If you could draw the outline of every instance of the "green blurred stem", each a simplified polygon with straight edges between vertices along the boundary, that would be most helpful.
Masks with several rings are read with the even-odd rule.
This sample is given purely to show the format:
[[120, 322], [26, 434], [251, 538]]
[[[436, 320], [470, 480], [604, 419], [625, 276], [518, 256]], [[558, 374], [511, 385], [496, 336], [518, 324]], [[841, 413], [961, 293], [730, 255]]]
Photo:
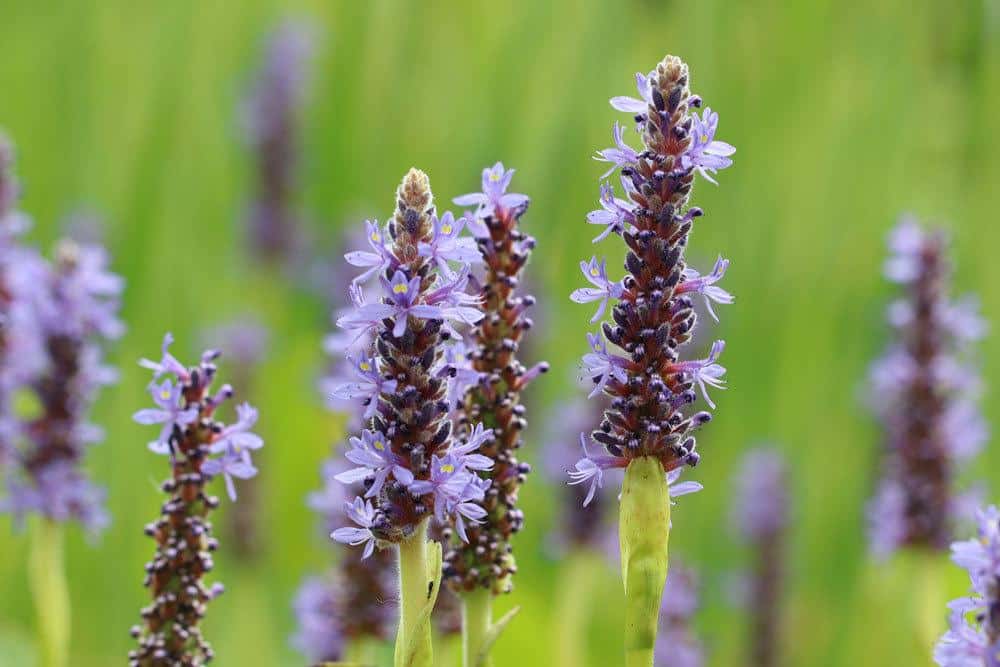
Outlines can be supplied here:
[[944, 631], [945, 606], [948, 599], [942, 579], [942, 563], [947, 563], [940, 553], [927, 550], [921, 550], [909, 555], [916, 570], [909, 584], [917, 587], [917, 604], [914, 605], [915, 625], [914, 629], [921, 653], [929, 655], [933, 652], [933, 648], [940, 636]]
[[[421, 614], [430, 594], [428, 587], [432, 581], [428, 574], [427, 543], [427, 531], [429, 519], [424, 519], [409, 538], [399, 543], [400, 607], [400, 623], [396, 642], [397, 665], [403, 664], [407, 667], [431, 667], [433, 663], [433, 651], [430, 623], [421, 623]], [[419, 638], [419, 648], [414, 656], [405, 656], [406, 649], [412, 642], [412, 635], [419, 629], [423, 636]]]
[[626, 469], [620, 505], [620, 525], [619, 529], [623, 582], [625, 589], [625, 667], [653, 667], [653, 654], [658, 627], [659, 611], [667, 574], [670, 513], [669, 492], [663, 467], [656, 458], [642, 457], [632, 461]]
[[492, 625], [492, 593], [489, 589], [478, 588], [474, 591], [462, 594], [462, 623], [463, 663], [464, 667], [492, 667], [493, 663], [492, 659], [489, 655], [489, 648], [484, 646]]
[[350, 663], [355, 663], [359, 665], [376, 665], [376, 660], [377, 644], [375, 640], [367, 637], [354, 639], [347, 644], [344, 653], [344, 661]]
[[36, 609], [40, 662], [40, 667], [66, 667], [68, 660], [70, 625], [70, 605], [64, 565], [62, 524], [46, 519], [41, 519], [32, 526], [30, 541], [29, 582]]
[[579, 551], [570, 554], [563, 571], [562, 583], [557, 588], [559, 597], [554, 607], [557, 644], [556, 666], [564, 667], [579, 667], [585, 664], [586, 628], [594, 584], [596, 580], [591, 570], [593, 564], [589, 552]]

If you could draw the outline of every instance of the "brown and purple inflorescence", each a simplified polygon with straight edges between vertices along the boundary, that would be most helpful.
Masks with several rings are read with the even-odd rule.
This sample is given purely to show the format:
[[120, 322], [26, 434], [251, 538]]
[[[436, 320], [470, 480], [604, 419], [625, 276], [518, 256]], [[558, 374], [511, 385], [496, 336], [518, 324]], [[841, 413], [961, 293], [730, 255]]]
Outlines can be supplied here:
[[[359, 401], [365, 407], [364, 418], [370, 427], [351, 440], [347, 458], [359, 466], [336, 477], [346, 483], [364, 482], [366, 491], [346, 512], [358, 528], [343, 528], [333, 532], [334, 539], [355, 545], [365, 544], [365, 555], [372, 553], [376, 542], [397, 543], [408, 539], [431, 514], [440, 522], [453, 515], [459, 535], [464, 536], [465, 522], [476, 522], [483, 517], [482, 501], [488, 483], [473, 473], [493, 463], [474, 452], [491, 434], [480, 426], [470, 429], [461, 445], [454, 439], [450, 400], [459, 370], [449, 358], [450, 343], [460, 336], [451, 324], [473, 325], [482, 318], [478, 297], [468, 294], [470, 252], [478, 257], [471, 239], [457, 237], [465, 225], [450, 214], [436, 215], [428, 176], [412, 168], [398, 187], [396, 213], [384, 232], [376, 222], [366, 222], [367, 240], [371, 250], [346, 254], [349, 263], [367, 269], [350, 287], [354, 309], [338, 320], [338, 326], [359, 336], [371, 335], [372, 345], [351, 358], [356, 378], [333, 392], [339, 399]], [[377, 275], [384, 297], [376, 302], [365, 302], [359, 283]]]
[[247, 221], [250, 245], [256, 255], [271, 260], [285, 259], [299, 244], [299, 229], [293, 201], [298, 154], [298, 118], [308, 72], [308, 58], [313, 49], [313, 36], [306, 26], [287, 20], [270, 34], [266, 44], [266, 52], [255, 81], [241, 111], [247, 140], [255, 151], [256, 171], [256, 195], [249, 212]]
[[716, 170], [730, 166], [734, 147], [714, 139], [719, 117], [707, 107], [701, 117], [690, 110], [701, 106], [701, 99], [690, 93], [687, 64], [673, 56], [667, 56], [652, 73], [636, 76], [641, 99], [617, 97], [610, 101], [616, 109], [633, 113], [644, 146], [639, 152], [623, 142], [621, 125], [615, 124], [615, 147], [598, 152], [596, 159], [613, 163], [606, 176], [618, 169], [626, 199], [616, 198], [610, 183], [601, 185], [601, 209], [588, 214], [589, 223], [605, 227], [595, 242], [614, 234], [622, 237], [627, 247], [624, 279], [614, 282], [609, 279], [605, 262], [594, 257], [580, 266], [591, 287], [577, 289], [570, 298], [579, 303], [600, 302], [593, 321], [598, 322], [613, 299], [612, 322], [603, 322], [602, 334], [588, 334], [591, 352], [584, 357], [585, 373], [595, 382], [592, 396], [604, 391], [612, 400], [600, 427], [590, 435], [607, 449], [607, 455], [584, 457], [570, 475], [574, 483], [589, 483], [592, 491], [602, 483], [603, 469], [627, 467], [632, 460], [648, 457], [659, 461], [665, 472], [678, 474], [682, 466], [698, 464], [694, 431], [712, 417], [707, 411], [686, 415], [683, 410], [697, 400], [695, 387], [700, 388], [707, 404], [714, 408], [706, 387], [722, 387], [725, 369], [716, 362], [725, 344], [717, 340], [706, 359], [681, 360], [683, 346], [691, 340], [696, 320], [693, 298], [697, 293], [710, 302], [732, 303], [732, 295], [717, 286], [729, 262], [720, 258], [711, 274], [703, 275], [687, 266], [684, 255], [694, 220], [704, 213], [688, 204], [696, 170], [709, 180]]
[[140, 646], [129, 653], [129, 664], [138, 667], [194, 667], [212, 661], [214, 654], [199, 627], [209, 601], [222, 593], [221, 584], [206, 585], [202, 577], [213, 569], [212, 553], [218, 548], [208, 516], [220, 503], [206, 488], [214, 476], [223, 475], [229, 495], [235, 501], [236, 493], [233, 478], [248, 479], [257, 474], [249, 453], [263, 446], [263, 441], [251, 431], [257, 420], [257, 411], [245, 402], [237, 407], [238, 421], [228, 426], [217, 420], [216, 409], [234, 394], [229, 384], [212, 393], [212, 386], [217, 370], [214, 361], [220, 353], [207, 350], [196, 367], [186, 368], [168, 350], [173, 338], [166, 334], [159, 363], [145, 360], [141, 364], [155, 373], [149, 389], [157, 408], [140, 410], [134, 418], [137, 423], [162, 426], [159, 437], [148, 445], [153, 452], [168, 456], [172, 475], [161, 487], [169, 497], [162, 505], [160, 519], [146, 526], [145, 533], [156, 541], [156, 554], [146, 566], [145, 586], [150, 590], [153, 602], [142, 610], [143, 625], [131, 628]]
[[884, 473], [869, 510], [871, 548], [876, 555], [886, 556], [902, 547], [947, 550], [956, 517], [970, 514], [976, 501], [956, 493], [954, 480], [957, 467], [977, 454], [988, 437], [988, 429], [978, 407], [981, 385], [970, 346], [984, 335], [986, 328], [974, 299], [952, 300], [949, 294], [951, 268], [947, 256], [947, 238], [942, 231], [924, 231], [913, 219], [905, 218], [892, 232], [889, 243], [892, 254], [886, 264], [886, 277], [903, 287], [904, 295], [890, 305], [888, 315], [895, 334], [884, 356], [874, 364], [871, 372], [872, 403], [883, 424], [885, 436]]
[[486, 271], [479, 292], [485, 317], [469, 333], [466, 347], [470, 369], [476, 378], [459, 401], [461, 428], [469, 430], [472, 424], [480, 423], [493, 432], [479, 448], [479, 453], [494, 462], [491, 468], [477, 472], [489, 485], [483, 504], [486, 514], [481, 522], [466, 529], [468, 541], [456, 542], [445, 555], [444, 576], [452, 587], [460, 591], [471, 591], [478, 587], [489, 589], [495, 594], [510, 591], [516, 566], [510, 539], [523, 527], [523, 513], [517, 506], [519, 489], [531, 467], [517, 458], [527, 424], [521, 393], [530, 381], [549, 369], [547, 363], [539, 363], [528, 369], [517, 357], [523, 337], [533, 324], [526, 311], [536, 300], [518, 289], [521, 276], [536, 240], [520, 230], [520, 221], [528, 206], [527, 196], [506, 192], [513, 174], [499, 163], [482, 171], [483, 192], [456, 198], [456, 204], [478, 204], [472, 226]]

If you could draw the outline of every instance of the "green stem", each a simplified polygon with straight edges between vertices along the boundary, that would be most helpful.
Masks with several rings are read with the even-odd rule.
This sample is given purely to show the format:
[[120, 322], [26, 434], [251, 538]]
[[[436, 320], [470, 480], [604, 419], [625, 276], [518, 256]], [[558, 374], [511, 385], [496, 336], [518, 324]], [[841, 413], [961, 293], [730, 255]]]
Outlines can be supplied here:
[[563, 570], [562, 583], [556, 589], [559, 596], [554, 608], [556, 635], [556, 664], [560, 667], [579, 667], [586, 664], [586, 630], [594, 586], [597, 579], [592, 571], [597, 565], [588, 551], [582, 549], [569, 555]]
[[344, 661], [348, 663], [355, 663], [359, 665], [375, 665], [376, 661], [377, 643], [371, 638], [364, 637], [355, 639], [349, 642], [345, 648], [344, 655]]
[[63, 533], [61, 524], [42, 518], [33, 527], [31, 533], [30, 558], [28, 566], [29, 582], [36, 608], [40, 661], [40, 667], [65, 667], [68, 663], [68, 653], [70, 629], [70, 603], [64, 567], [63, 548]]
[[658, 629], [659, 611], [667, 574], [670, 513], [670, 497], [664, 471], [659, 461], [651, 457], [642, 457], [632, 461], [626, 469], [620, 505], [620, 523], [619, 534], [623, 580], [626, 601], [625, 616], [625, 667], [652, 667], [655, 642]]
[[[421, 624], [421, 614], [430, 594], [429, 587], [433, 581], [428, 574], [427, 543], [427, 529], [429, 520], [425, 518], [409, 538], [399, 543], [400, 605], [400, 623], [397, 635], [396, 650], [396, 667], [431, 667], [433, 663], [433, 651], [430, 625], [426, 623]], [[411, 656], [404, 655], [411, 644], [412, 636], [419, 629], [423, 636], [419, 637], [419, 645], [415, 655]]]
[[483, 646], [492, 625], [492, 592], [486, 589], [478, 588], [474, 591], [462, 594], [462, 621], [463, 663], [464, 667], [492, 667], [493, 662], [489, 654], [489, 648]]

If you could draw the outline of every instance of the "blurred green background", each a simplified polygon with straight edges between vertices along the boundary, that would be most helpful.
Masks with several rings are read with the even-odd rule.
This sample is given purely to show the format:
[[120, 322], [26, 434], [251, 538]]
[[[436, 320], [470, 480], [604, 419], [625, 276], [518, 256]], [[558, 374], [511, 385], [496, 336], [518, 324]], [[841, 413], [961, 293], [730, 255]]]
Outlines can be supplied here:
[[[690, 62], [693, 89], [721, 114], [720, 138], [737, 146], [736, 166], [720, 174], [720, 188], [700, 181], [693, 200], [708, 211], [691, 238], [690, 255], [703, 270], [719, 251], [733, 260], [725, 284], [739, 299], [721, 314], [730, 389], [715, 395], [720, 409], [701, 439], [703, 493], [683, 499], [675, 514], [671, 549], [702, 572], [704, 605], [696, 621], [713, 665], [742, 665], [747, 620], [732, 602], [735, 575], [748, 556], [731, 538], [732, 477], [747, 446], [765, 439], [778, 443], [792, 463], [794, 504], [784, 651], [787, 665], [929, 665], [928, 650], [913, 640], [904, 611], [915, 584], [867, 557], [862, 514], [876, 471], [878, 432], [862, 402], [866, 366], [884, 343], [883, 307], [891, 291], [880, 276], [885, 234], [899, 212], [909, 210], [954, 229], [957, 287], [979, 292], [988, 319], [1000, 323], [1000, 263], [995, 262], [1000, 84], [1000, 9], [995, 2], [788, 2], [520, 1], [504, 3], [412, 2], [105, 2], [4, 2], [0, 27], [0, 123], [17, 143], [25, 209], [37, 222], [30, 238], [48, 249], [60, 232], [59, 219], [82, 206], [102, 214], [115, 269], [128, 278], [123, 314], [130, 330], [110, 356], [124, 370], [120, 384], [104, 392], [95, 417], [109, 432], [88, 465], [109, 488], [113, 527], [93, 545], [75, 528], [68, 539], [75, 667], [123, 664], [146, 592], [139, 583], [152, 547], [141, 527], [158, 512], [164, 461], [145, 450], [148, 433], [129, 416], [148, 402], [137, 357], [154, 354], [165, 329], [178, 335], [177, 351], [192, 356], [200, 329], [249, 310], [273, 328], [272, 350], [253, 395], [262, 413], [265, 554], [253, 567], [235, 561], [223, 543], [215, 571], [229, 591], [211, 606], [206, 626], [222, 665], [303, 665], [289, 645], [291, 596], [304, 572], [320, 568], [332, 554], [303, 503], [340, 428], [322, 407], [313, 382], [325, 363], [319, 344], [330, 323], [323, 300], [246, 258], [240, 220], [252, 189], [251, 160], [236, 121], [236, 109], [260, 59], [262, 39], [288, 15], [314, 23], [319, 37], [303, 120], [300, 207], [317, 238], [332, 239], [365, 216], [388, 216], [398, 180], [411, 164], [428, 171], [439, 202], [478, 188], [480, 168], [499, 159], [518, 170], [513, 188], [533, 197], [525, 228], [539, 239], [533, 270], [546, 325], [535, 331], [537, 347], [555, 371], [538, 383], [526, 460], [537, 460], [544, 407], [577, 391], [572, 380], [592, 310], [566, 298], [580, 280], [576, 263], [593, 252], [584, 215], [594, 207], [601, 167], [591, 161], [592, 150], [610, 145], [611, 95], [634, 94], [632, 73], [649, 70], [668, 51]], [[498, 665], [553, 665], [552, 614], [561, 564], [545, 556], [544, 541], [556, 515], [555, 494], [538, 473], [522, 492], [529, 523], [519, 540], [517, 590], [500, 604], [524, 607], [495, 649]], [[25, 577], [27, 546], [5, 517], [0, 526], [0, 664], [28, 665], [33, 621]], [[621, 595], [617, 573], [594, 564], [578, 582], [594, 588], [584, 641], [591, 666], [619, 664]], [[1000, 345], [994, 336], [984, 348], [984, 377], [996, 376]], [[961, 575], [942, 561], [950, 596], [966, 590]], [[975, 479], [998, 469], [1000, 453], [984, 454]], [[618, 264], [622, 244], [601, 246]]]

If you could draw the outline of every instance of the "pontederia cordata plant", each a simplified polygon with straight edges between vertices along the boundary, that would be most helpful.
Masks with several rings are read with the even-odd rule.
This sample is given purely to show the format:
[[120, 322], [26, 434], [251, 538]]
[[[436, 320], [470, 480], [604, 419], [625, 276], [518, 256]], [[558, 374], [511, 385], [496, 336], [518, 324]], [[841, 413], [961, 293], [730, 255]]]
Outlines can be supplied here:
[[709, 411], [685, 412], [697, 399], [694, 387], [699, 387], [706, 403], [714, 408], [706, 388], [722, 386], [725, 369], [717, 362], [725, 344], [716, 340], [706, 358], [682, 360], [685, 344], [690, 340], [696, 319], [692, 300], [696, 295], [717, 303], [730, 303], [733, 297], [717, 285], [729, 262], [720, 258], [711, 273], [703, 275], [687, 266], [684, 255], [694, 220], [703, 213], [688, 203], [696, 171], [710, 181], [717, 170], [730, 166], [734, 147], [715, 139], [719, 116], [708, 108], [698, 116], [701, 99], [689, 92], [688, 67], [680, 59], [668, 55], [652, 72], [635, 76], [641, 99], [614, 97], [612, 107], [632, 114], [644, 146], [636, 151], [624, 140], [621, 126], [614, 125], [615, 147], [600, 151], [595, 158], [612, 164], [605, 176], [618, 172], [625, 199], [616, 196], [610, 183], [601, 185], [600, 209], [588, 214], [588, 222], [603, 228], [594, 242], [619, 235], [627, 246], [624, 278], [614, 282], [608, 275], [605, 262], [595, 257], [580, 266], [591, 287], [576, 289], [571, 298], [579, 303], [599, 303], [592, 321], [598, 322], [613, 299], [612, 322], [604, 322], [599, 333], [587, 335], [591, 350], [584, 358], [585, 373], [595, 381], [593, 395], [605, 391], [612, 399], [601, 426], [590, 435], [606, 449], [605, 455], [585, 455], [570, 474], [573, 484], [590, 484], [589, 499], [602, 483], [605, 469], [626, 469], [621, 497], [619, 535], [626, 600], [625, 665], [652, 665], [658, 610], [666, 576], [671, 497], [697, 490], [696, 483], [673, 484], [684, 466], [698, 463], [693, 432], [711, 418]]
[[[378, 546], [393, 546], [398, 552], [400, 580], [400, 622], [396, 643], [396, 665], [432, 665], [430, 616], [441, 582], [441, 545], [427, 539], [428, 523], [432, 516], [440, 522], [453, 518], [458, 535], [464, 535], [466, 526], [484, 519], [482, 504], [490, 482], [475, 473], [490, 468], [494, 461], [473, 452], [492, 436], [491, 431], [470, 423], [466, 437], [454, 437], [449, 396], [455, 396], [458, 371], [448, 358], [448, 345], [459, 337], [452, 324], [473, 325], [483, 319], [478, 298], [468, 294], [469, 270], [468, 257], [476, 251], [471, 239], [459, 238], [465, 222], [447, 213], [437, 216], [427, 174], [412, 168], [405, 176], [397, 192], [395, 216], [384, 228], [374, 221], [366, 222], [368, 250], [347, 254], [347, 261], [366, 270], [350, 288], [354, 308], [337, 322], [343, 329], [373, 336], [373, 354], [354, 359], [357, 379], [341, 388], [340, 394], [366, 403], [366, 428], [351, 440], [347, 458], [358, 467], [337, 476], [344, 483], [364, 482], [367, 491], [348, 504], [347, 513], [356, 526], [334, 530], [333, 539], [361, 547], [368, 556]], [[360, 283], [376, 277], [381, 290], [380, 300], [367, 302]]]
[[[51, 264], [16, 238], [30, 225], [27, 217], [13, 209], [19, 191], [11, 170], [12, 156], [9, 144], [0, 140], [0, 399], [0, 457], [8, 495], [0, 504], [20, 522], [30, 515], [39, 517], [31, 528], [30, 582], [38, 613], [40, 655], [43, 665], [67, 665], [69, 634], [69, 601], [63, 569], [62, 524], [72, 521], [79, 523], [94, 535], [108, 525], [104, 489], [91, 482], [83, 467], [87, 449], [104, 438], [102, 430], [88, 421], [88, 414], [100, 388], [115, 381], [117, 373], [101, 361], [106, 342], [117, 339], [125, 330], [117, 315], [124, 281], [108, 270], [108, 256], [100, 245], [60, 241]], [[14, 399], [34, 395], [33, 408], [13, 410]]]
[[955, 301], [950, 298], [950, 268], [947, 256], [947, 238], [942, 231], [924, 231], [912, 218], [903, 218], [889, 237], [890, 256], [885, 267], [886, 277], [903, 288], [903, 295], [891, 303], [887, 315], [894, 332], [886, 353], [873, 366], [871, 373], [872, 403], [883, 424], [885, 436], [884, 473], [869, 509], [871, 551], [883, 558], [902, 548], [935, 552], [946, 550], [957, 516], [969, 517], [976, 501], [954, 493], [956, 467], [978, 454], [988, 437], [988, 429], [977, 404], [983, 387], [971, 348], [985, 333], [987, 327], [978, 313], [978, 302], [970, 297]]
[[213, 393], [219, 351], [207, 350], [196, 366], [186, 367], [168, 351], [173, 339], [169, 332], [164, 338], [159, 361], [142, 360], [140, 364], [154, 372], [148, 390], [156, 407], [140, 410], [133, 416], [137, 423], [159, 427], [159, 435], [148, 445], [151, 451], [167, 458], [172, 475], [161, 485], [168, 498], [162, 505], [160, 518], [145, 527], [145, 533], [156, 542], [156, 554], [146, 566], [144, 584], [151, 593], [152, 602], [141, 610], [143, 623], [131, 629], [140, 646], [129, 652], [129, 664], [135, 667], [197, 667], [215, 657], [199, 626], [209, 602], [223, 592], [221, 584], [206, 585], [203, 576], [214, 568], [212, 554], [218, 547], [208, 516], [219, 505], [219, 498], [208, 493], [207, 486], [215, 477], [223, 476], [228, 497], [235, 502], [237, 495], [234, 479], [249, 479], [256, 475], [250, 452], [262, 448], [263, 440], [251, 431], [258, 420], [258, 411], [246, 402], [236, 406], [237, 422], [227, 425], [219, 420], [217, 410], [235, 393], [228, 383]]
[[[492, 463], [476, 472], [487, 487], [483, 504], [485, 512], [478, 523], [465, 527], [460, 513], [453, 525], [458, 537], [445, 556], [444, 576], [448, 584], [463, 597], [463, 661], [468, 667], [491, 665], [490, 648], [512, 613], [494, 624], [492, 620], [492, 597], [512, 590], [516, 565], [511, 538], [524, 526], [523, 512], [518, 506], [518, 492], [531, 467], [517, 458], [527, 424], [521, 393], [532, 380], [549, 369], [545, 362], [526, 368], [518, 356], [523, 337], [533, 324], [526, 311], [535, 301], [519, 289], [521, 277], [536, 240], [520, 230], [520, 221], [530, 203], [526, 195], [506, 192], [514, 173], [499, 162], [482, 172], [482, 191], [455, 198], [455, 204], [477, 207], [468, 217], [486, 271], [478, 290], [485, 317], [470, 331], [463, 355], [454, 349], [454, 362], [465, 391], [457, 395], [464, 439], [471, 441], [484, 439], [478, 452]], [[452, 246], [439, 243], [437, 250], [428, 245], [426, 253], [437, 257]], [[491, 430], [492, 434], [481, 436], [470, 424]]]

